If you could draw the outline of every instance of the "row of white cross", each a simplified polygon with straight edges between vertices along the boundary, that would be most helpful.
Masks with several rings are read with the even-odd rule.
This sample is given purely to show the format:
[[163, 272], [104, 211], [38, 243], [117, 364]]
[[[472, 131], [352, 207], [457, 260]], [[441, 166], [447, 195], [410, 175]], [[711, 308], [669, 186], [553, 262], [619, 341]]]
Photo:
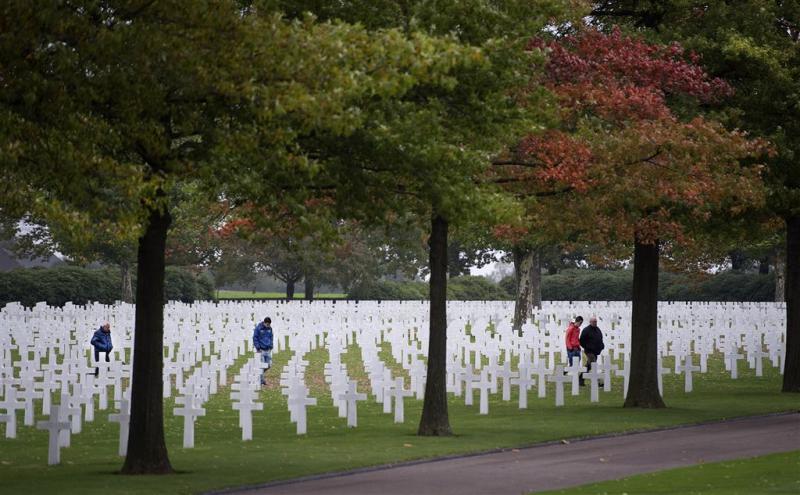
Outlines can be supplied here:
[[[250, 340], [255, 322], [270, 314], [275, 332], [275, 353], [290, 349], [295, 353], [279, 373], [279, 382], [298, 434], [307, 433], [307, 407], [317, 404], [305, 382], [308, 363], [303, 356], [316, 349], [326, 348], [330, 356], [323, 373], [334, 404], [349, 427], [357, 427], [357, 403], [367, 399], [341, 360], [350, 345], [359, 345], [371, 397], [398, 423], [403, 423], [405, 398], [425, 396], [427, 344], [427, 303], [316, 302], [312, 303], [246, 302], [190, 305], [171, 303], [165, 310], [164, 398], [176, 393], [174, 415], [183, 417], [183, 446], [194, 447], [194, 422], [205, 415], [204, 404], [228, 383], [229, 368], [243, 356], [249, 356], [230, 384], [231, 407], [238, 412], [243, 441], [253, 439], [253, 413], [265, 409], [259, 401], [263, 364], [252, 352]], [[625, 303], [547, 303], [518, 334], [511, 329], [512, 306], [505, 302], [448, 303], [447, 390], [470, 406], [479, 392], [479, 414], [489, 414], [489, 394], [502, 393], [502, 400], [509, 401], [515, 387], [521, 410], [528, 406], [528, 391], [536, 387], [538, 398], [546, 398], [548, 382], [553, 384], [556, 406], [564, 406], [564, 387], [571, 384], [571, 393], [578, 396], [580, 375], [589, 382], [590, 401], [599, 402], [599, 390], [611, 391], [612, 377], [623, 378], [622, 395], [627, 392], [629, 375], [630, 307]], [[0, 413], [7, 439], [17, 438], [17, 411], [23, 411], [23, 426], [34, 426], [36, 403], [49, 419], [35, 425], [51, 432], [49, 463], [58, 463], [58, 448], [70, 446], [70, 435], [80, 433], [83, 421], [93, 422], [96, 406], [106, 411], [111, 397], [118, 412], [108, 418], [120, 424], [119, 456], [127, 452], [132, 344], [134, 307], [126, 304], [55, 308], [40, 304], [31, 309], [12, 304], [0, 311]], [[742, 359], [761, 377], [766, 360], [782, 371], [785, 351], [785, 310], [780, 304], [696, 304], [662, 304], [660, 308], [658, 379], [663, 394], [662, 376], [669, 373], [684, 374], [684, 391], [693, 391], [693, 373], [706, 373], [708, 356], [722, 352], [730, 377], [736, 380]], [[577, 363], [567, 367], [564, 349], [564, 329], [575, 315], [597, 315], [607, 348], [588, 373]], [[104, 321], [111, 321], [114, 346], [111, 363], [89, 361], [88, 341], [94, 328]], [[388, 347], [395, 363], [384, 363], [379, 354]], [[674, 357], [674, 369], [662, 367], [663, 357]], [[405, 373], [393, 374], [392, 369], [399, 365]], [[53, 404], [52, 394], [56, 393], [60, 404]]]

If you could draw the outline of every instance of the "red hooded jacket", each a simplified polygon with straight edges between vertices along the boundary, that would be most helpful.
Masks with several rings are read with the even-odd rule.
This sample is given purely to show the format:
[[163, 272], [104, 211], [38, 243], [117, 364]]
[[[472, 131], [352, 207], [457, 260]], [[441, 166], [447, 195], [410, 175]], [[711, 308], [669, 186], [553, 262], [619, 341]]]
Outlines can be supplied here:
[[579, 339], [580, 329], [574, 322], [571, 322], [568, 327], [566, 334], [566, 346], [568, 350], [573, 350], [580, 349], [580, 343]]

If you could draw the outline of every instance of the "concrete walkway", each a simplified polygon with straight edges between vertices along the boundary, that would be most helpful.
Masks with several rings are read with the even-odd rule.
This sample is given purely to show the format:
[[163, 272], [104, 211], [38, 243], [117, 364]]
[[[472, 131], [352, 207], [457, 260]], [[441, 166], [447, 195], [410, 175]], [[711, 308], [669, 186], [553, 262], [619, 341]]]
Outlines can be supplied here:
[[471, 494], [520, 494], [543, 490], [556, 489], [696, 464], [751, 457], [772, 453], [800, 450], [800, 414], [794, 413], [742, 419], [702, 425], [575, 441], [567, 444], [553, 444], [486, 454], [404, 464], [393, 467], [381, 467], [280, 482], [227, 492], [252, 495], [324, 494], [329, 495], [377, 494], [381, 495], [410, 494], [466, 495]]

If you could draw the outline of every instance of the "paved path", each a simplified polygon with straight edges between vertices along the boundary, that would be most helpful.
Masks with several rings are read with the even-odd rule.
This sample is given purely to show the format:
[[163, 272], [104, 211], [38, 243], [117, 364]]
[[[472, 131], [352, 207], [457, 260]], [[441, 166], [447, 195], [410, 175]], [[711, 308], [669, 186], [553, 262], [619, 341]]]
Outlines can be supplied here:
[[410, 494], [464, 495], [473, 494], [520, 494], [543, 490], [556, 489], [700, 463], [736, 459], [800, 449], [800, 414], [795, 413], [744, 419], [658, 431], [576, 441], [568, 444], [552, 444], [502, 452], [423, 462], [327, 475], [239, 490], [233, 493], [252, 495], [324, 494], [329, 495], [377, 494], [381, 495]]

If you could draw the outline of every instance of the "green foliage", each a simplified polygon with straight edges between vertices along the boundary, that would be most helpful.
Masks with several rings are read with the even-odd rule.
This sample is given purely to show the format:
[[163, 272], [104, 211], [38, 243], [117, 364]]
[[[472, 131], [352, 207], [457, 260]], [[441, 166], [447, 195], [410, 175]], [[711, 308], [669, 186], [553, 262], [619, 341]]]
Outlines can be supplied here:
[[[659, 300], [666, 301], [774, 301], [775, 280], [773, 274], [765, 275], [735, 271], [726, 271], [717, 274], [702, 276], [661, 272], [659, 279]], [[632, 280], [633, 272], [629, 270], [566, 270], [554, 275], [546, 275], [542, 277], [542, 300], [568, 300], [577, 301], [610, 300], [631, 301]], [[510, 294], [514, 294], [515, 288], [514, 276], [508, 276], [499, 283]]]
[[378, 281], [363, 283], [353, 288], [348, 294], [348, 298], [356, 300], [423, 300], [428, 298], [428, 284], [421, 282], [402, 282], [383, 280]]
[[485, 277], [468, 275], [451, 278], [448, 282], [447, 291], [448, 299], [453, 300], [506, 300], [511, 299], [510, 294], [497, 284]]
[[[10, 302], [19, 302], [25, 306], [33, 306], [40, 301], [53, 306], [63, 306], [67, 301], [79, 305], [95, 302], [111, 304], [121, 299], [120, 275], [118, 270], [113, 268], [95, 269], [68, 266], [48, 269], [39, 268], [23, 269], [0, 273], [0, 307]], [[196, 300], [210, 300], [214, 298], [213, 283], [207, 274], [196, 275], [185, 269], [174, 267], [167, 267], [165, 279], [165, 292], [167, 300], [177, 300], [190, 303]]]

